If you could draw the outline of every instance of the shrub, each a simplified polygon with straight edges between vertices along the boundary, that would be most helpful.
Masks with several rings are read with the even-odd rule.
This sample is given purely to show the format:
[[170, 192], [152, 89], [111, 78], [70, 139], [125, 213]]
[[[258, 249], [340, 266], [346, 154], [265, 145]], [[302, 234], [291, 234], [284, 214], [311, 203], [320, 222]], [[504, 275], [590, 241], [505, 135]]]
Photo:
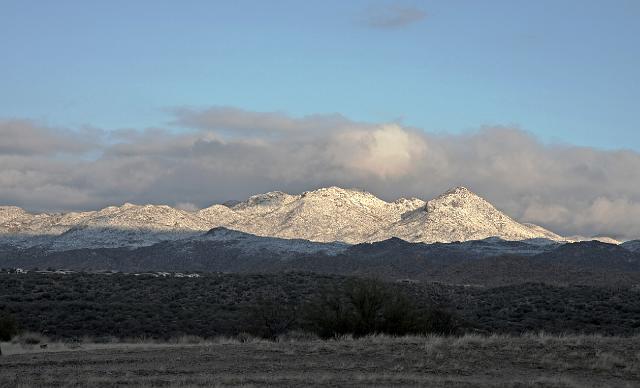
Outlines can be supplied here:
[[324, 292], [319, 298], [307, 306], [306, 315], [307, 328], [323, 338], [337, 337], [348, 334], [358, 337], [373, 334], [383, 334], [398, 335], [436, 333], [443, 334], [452, 334], [457, 332], [457, 321], [453, 315], [445, 310], [437, 308], [423, 309], [417, 308], [415, 304], [399, 287], [387, 284], [377, 280], [354, 280], [346, 285], [344, 289]]
[[274, 340], [280, 336], [294, 329], [298, 321], [298, 310], [297, 306], [290, 302], [286, 303], [280, 303], [275, 299], [270, 299], [260, 298], [256, 304], [251, 309], [251, 321], [248, 325], [250, 328], [250, 333], [259, 337]]
[[342, 292], [325, 290], [319, 297], [305, 306], [305, 325], [308, 330], [315, 333], [322, 338], [330, 338], [353, 332], [355, 319], [353, 308], [349, 306], [345, 296]]
[[[6, 314], [2, 314], [0, 317], [0, 341], [10, 341], [18, 332], [18, 328], [16, 320], [10, 315]], [[0, 347], [0, 355], [2, 355], [2, 351]]]
[[425, 314], [424, 327], [425, 332], [438, 334], [449, 335], [457, 334], [460, 326], [458, 318], [452, 313], [443, 308], [433, 307]]
[[18, 334], [18, 328], [16, 320], [11, 315], [5, 314], [0, 313], [0, 341], [10, 341], [14, 336]]

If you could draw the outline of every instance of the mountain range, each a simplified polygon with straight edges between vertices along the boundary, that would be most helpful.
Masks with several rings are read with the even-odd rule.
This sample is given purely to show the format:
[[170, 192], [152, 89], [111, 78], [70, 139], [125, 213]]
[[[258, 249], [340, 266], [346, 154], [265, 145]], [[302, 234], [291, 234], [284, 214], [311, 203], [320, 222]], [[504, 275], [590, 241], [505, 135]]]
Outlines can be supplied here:
[[640, 285], [640, 240], [620, 244], [613, 240], [574, 242], [580, 238], [565, 238], [536, 225], [517, 222], [468, 189], [459, 186], [429, 201], [413, 198], [386, 202], [365, 191], [329, 187], [293, 195], [277, 191], [253, 196], [244, 201], [218, 204], [196, 211], [187, 211], [163, 205], [132, 205], [112, 206], [96, 211], [55, 214], [31, 214], [17, 207], [0, 207], [0, 268], [62, 268], [87, 271], [110, 270], [129, 272], [161, 271], [266, 272], [292, 271], [448, 282], [457, 284], [496, 285], [525, 281], [565, 284]]
[[389, 203], [365, 191], [335, 187], [328, 187], [293, 195], [278, 191], [253, 196], [242, 202], [215, 205], [196, 211], [187, 211], [164, 205], [136, 205], [128, 203], [121, 206], [112, 206], [96, 211], [55, 214], [31, 214], [20, 208], [9, 206], [0, 207], [0, 241], [23, 247], [44, 246], [52, 250], [149, 246], [161, 241], [194, 237], [214, 228], [221, 227], [251, 234], [256, 236], [307, 240], [312, 242], [356, 244], [398, 238], [409, 242], [436, 243], [477, 240], [495, 237], [505, 240], [539, 240], [543, 242], [571, 241], [537, 225], [520, 223], [500, 211], [487, 201], [464, 187], [456, 187], [429, 201], [413, 198], [402, 198]]
[[194, 272], [252, 273], [297, 272], [354, 276], [377, 277], [391, 280], [422, 281], [480, 286], [492, 286], [533, 282], [565, 285], [570, 284], [610, 286], [640, 286], [640, 254], [622, 246], [595, 241], [572, 243], [541, 243], [537, 240], [508, 241], [494, 237], [482, 240], [447, 243], [412, 243], [396, 238], [375, 242], [350, 245], [338, 242], [324, 243], [298, 239], [282, 239], [274, 237], [263, 237], [218, 227], [199, 235], [176, 240], [169, 240], [135, 248], [129, 247], [71, 249], [63, 251], [45, 249], [41, 247], [20, 248], [0, 244], [0, 268], [42, 269], [46, 268], [82, 271], [113, 271], [129, 273], [168, 272]]

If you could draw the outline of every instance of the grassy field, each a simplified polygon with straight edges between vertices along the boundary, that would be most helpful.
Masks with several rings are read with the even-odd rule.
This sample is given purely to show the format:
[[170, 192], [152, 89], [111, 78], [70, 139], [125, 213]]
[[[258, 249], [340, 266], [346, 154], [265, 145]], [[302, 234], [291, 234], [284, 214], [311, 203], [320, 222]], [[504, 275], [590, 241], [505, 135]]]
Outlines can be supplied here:
[[251, 339], [244, 341], [223, 338], [195, 343], [158, 343], [72, 344], [50, 343], [45, 350], [38, 345], [2, 344], [4, 355], [0, 357], [0, 387], [55, 386], [87, 386], [98, 387], [125, 386], [161, 386], [178, 387], [227, 385], [250, 386], [356, 386], [367, 385], [390, 386], [396, 385], [446, 387], [636, 387], [640, 386], [640, 338], [535, 335], [511, 336], [485, 336], [467, 335], [462, 337], [409, 337], [395, 338], [382, 336], [324, 341], [311, 339], [283, 340], [275, 342]]

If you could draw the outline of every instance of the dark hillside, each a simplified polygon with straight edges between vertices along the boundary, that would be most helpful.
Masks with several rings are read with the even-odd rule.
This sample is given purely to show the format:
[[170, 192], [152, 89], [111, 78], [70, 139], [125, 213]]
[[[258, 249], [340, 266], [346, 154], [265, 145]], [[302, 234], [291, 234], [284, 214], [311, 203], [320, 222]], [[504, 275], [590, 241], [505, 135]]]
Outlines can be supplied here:
[[[0, 309], [14, 316], [22, 329], [42, 333], [55, 337], [103, 336], [168, 338], [184, 334], [191, 334], [205, 337], [254, 331], [261, 321], [257, 313], [263, 313], [265, 306], [273, 306], [274, 311], [298, 311], [324, 293], [341, 289], [351, 280], [347, 277], [296, 273], [264, 274], [204, 274], [198, 278], [163, 277], [126, 275], [80, 274], [63, 275], [31, 273], [24, 275], [2, 273], [0, 277]], [[463, 331], [473, 332], [518, 334], [524, 331], [559, 333], [593, 333], [623, 335], [640, 334], [640, 288], [611, 288], [580, 286], [563, 287], [529, 283], [502, 287], [465, 287], [435, 283], [393, 282], [392, 287], [398, 287], [420, 308], [438, 306], [460, 317]]]

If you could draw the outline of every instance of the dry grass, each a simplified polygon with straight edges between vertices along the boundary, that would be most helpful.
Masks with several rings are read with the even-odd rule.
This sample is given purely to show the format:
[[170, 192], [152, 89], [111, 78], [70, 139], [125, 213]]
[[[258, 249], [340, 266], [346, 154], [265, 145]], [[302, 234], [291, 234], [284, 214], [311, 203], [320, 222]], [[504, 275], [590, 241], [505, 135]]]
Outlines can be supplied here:
[[459, 337], [421, 336], [396, 338], [387, 336], [373, 336], [357, 339], [346, 337], [330, 341], [323, 341], [299, 332], [274, 342], [243, 336], [235, 338], [223, 337], [207, 341], [192, 337], [179, 338], [169, 344], [139, 339], [116, 343], [48, 343], [46, 349], [18, 342], [2, 344], [4, 356], [0, 358], [0, 386], [86, 386], [107, 387], [124, 385], [181, 387], [230, 385], [243, 386], [300, 386], [304, 385], [329, 386], [394, 385], [464, 387], [637, 387], [640, 380], [640, 337], [626, 338], [595, 336], [558, 336], [542, 334], [529, 334], [521, 336], [491, 336], [469, 335]]
[[[91, 337], [84, 337], [76, 341], [54, 341], [40, 334], [27, 332], [19, 335], [8, 342], [0, 342], [0, 348], [5, 356], [24, 354], [70, 352], [113, 349], [125, 351], [129, 349], [155, 349], [185, 347], [197, 347], [230, 344], [253, 343], [273, 343], [273, 342], [246, 334], [233, 337], [221, 336], [210, 339], [189, 335], [185, 335], [165, 341], [141, 337], [120, 339], [116, 338], [101, 338], [97, 340]], [[283, 336], [279, 342], [294, 341], [287, 336]]]

